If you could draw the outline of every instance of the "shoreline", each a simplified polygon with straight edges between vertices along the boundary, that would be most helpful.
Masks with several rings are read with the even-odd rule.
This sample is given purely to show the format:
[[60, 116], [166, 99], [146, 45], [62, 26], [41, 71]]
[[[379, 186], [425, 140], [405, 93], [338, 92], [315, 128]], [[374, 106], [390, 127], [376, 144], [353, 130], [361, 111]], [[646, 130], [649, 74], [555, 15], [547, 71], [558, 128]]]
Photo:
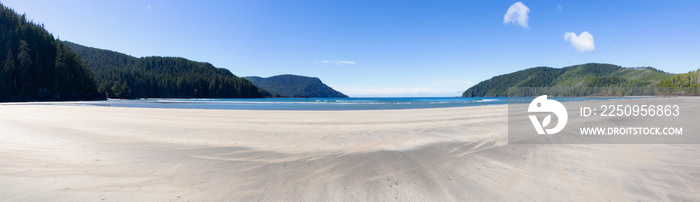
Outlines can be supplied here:
[[[0, 103], [0, 106], [5, 105], [28, 105], [35, 104], [40, 105], [44, 104], [49, 105], [66, 105], [71, 106], [75, 105], [88, 106], [118, 107], [133, 108], [160, 109], [194, 109], [217, 110], [288, 111], [359, 111], [392, 110], [432, 109], [449, 108], [474, 107], [482, 106], [501, 105], [509, 105], [508, 97], [497, 97], [496, 102], [492, 102], [494, 97], [485, 97], [477, 99], [473, 97], [465, 98], [468, 102], [456, 102], [460, 104], [453, 104], [454, 100], [436, 101], [427, 101], [419, 99], [441, 99], [438, 97], [424, 98], [404, 97], [399, 98], [375, 98], [378, 99], [418, 99], [421, 101], [407, 101], [398, 103], [381, 101], [369, 104], [363, 102], [357, 103], [317, 102], [308, 102], [304, 101], [292, 102], [254, 102], [232, 101], [217, 101], [218, 98], [194, 99], [186, 99], [174, 98], [143, 100], [113, 100], [95, 101], [29, 102]], [[575, 98], [571, 100], [563, 100], [563, 102], [574, 102], [600, 100], [600, 97], [587, 97], [582, 100], [577, 100], [578, 97], [558, 97], [561, 98]], [[633, 99], [662, 98], [660, 97], [639, 97], [629, 96], [627, 97], [605, 97], [608, 99]], [[163, 102], [152, 102], [155, 100], [167, 100]], [[168, 103], [170, 99], [179, 101], [171, 101], [174, 103]], [[336, 98], [325, 98], [332, 101]], [[140, 103], [137, 101], [145, 101], [145, 103]], [[443, 97], [449, 99], [453, 99], [450, 97]], [[362, 99], [372, 99], [370, 98], [359, 98]], [[587, 98], [592, 100], [584, 100]]]

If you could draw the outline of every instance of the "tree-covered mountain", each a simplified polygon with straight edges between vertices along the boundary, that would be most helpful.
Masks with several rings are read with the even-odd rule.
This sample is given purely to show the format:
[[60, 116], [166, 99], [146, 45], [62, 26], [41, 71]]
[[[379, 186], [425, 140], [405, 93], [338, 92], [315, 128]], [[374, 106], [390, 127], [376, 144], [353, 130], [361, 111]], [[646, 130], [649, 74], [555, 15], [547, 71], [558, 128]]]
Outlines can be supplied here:
[[76, 53], [82, 57], [93, 72], [97, 81], [100, 94], [115, 98], [203, 98], [251, 98], [262, 97], [257, 87], [247, 80], [236, 76], [226, 69], [213, 67], [210, 63], [197, 62], [177, 57], [146, 57], [138, 58], [117, 52], [89, 47], [69, 42], [64, 42]]
[[681, 88], [691, 87], [695, 88], [700, 87], [700, 70], [696, 70], [687, 73], [675, 75], [660, 82], [659, 87], [683, 87]]
[[256, 77], [244, 77], [260, 88], [264, 89], [270, 94], [266, 96], [277, 97], [281, 96], [284, 97], [314, 97], [337, 98], [347, 98], [348, 96], [335, 90], [323, 83], [319, 78], [294, 75], [290, 75], [279, 75], [266, 78]]
[[95, 99], [99, 98], [92, 74], [83, 60], [59, 40], [55, 39], [42, 25], [28, 21], [25, 15], [19, 15], [13, 10], [0, 4], [0, 100], [68, 100]]
[[624, 68], [616, 65], [595, 63], [586, 64], [571, 66], [562, 68], [542, 67], [531, 68], [507, 74], [496, 76], [492, 78], [481, 82], [467, 89], [462, 95], [464, 97], [503, 97], [508, 96], [508, 88], [513, 87], [653, 87], [657, 86], [664, 80], [673, 75], [650, 67], [636, 68]]

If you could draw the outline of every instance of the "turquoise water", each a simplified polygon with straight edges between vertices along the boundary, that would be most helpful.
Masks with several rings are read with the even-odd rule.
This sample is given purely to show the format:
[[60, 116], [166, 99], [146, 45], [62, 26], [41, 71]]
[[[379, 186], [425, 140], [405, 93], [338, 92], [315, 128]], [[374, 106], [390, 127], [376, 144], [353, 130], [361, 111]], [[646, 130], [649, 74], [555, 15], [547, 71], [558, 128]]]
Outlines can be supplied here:
[[[489, 105], [508, 104], [508, 98], [504, 97], [475, 97], [470, 98], [460, 97], [406, 97], [404, 98], [270, 98], [248, 99], [155, 99], [133, 100], [111, 100], [86, 102], [82, 104], [117, 107], [165, 108], [200, 109], [235, 109], [258, 110], [371, 110], [394, 109], [411, 109], [434, 108], [455, 107]], [[562, 101], [575, 101], [605, 99], [620, 99], [618, 98], [589, 98], [572, 97], [568, 98], [553, 98]], [[533, 98], [511, 98], [510, 103], [525, 103], [530, 102]]]
[[88, 102], [84, 104], [118, 107], [170, 108], [201, 109], [239, 109], [262, 110], [368, 110], [391, 109], [409, 109], [432, 108], [453, 107], [498, 104], [507, 104], [507, 98], [472, 98], [450, 97], [437, 97], [435, 98], [269, 98], [237, 99], [156, 99], [134, 100], [112, 100]]

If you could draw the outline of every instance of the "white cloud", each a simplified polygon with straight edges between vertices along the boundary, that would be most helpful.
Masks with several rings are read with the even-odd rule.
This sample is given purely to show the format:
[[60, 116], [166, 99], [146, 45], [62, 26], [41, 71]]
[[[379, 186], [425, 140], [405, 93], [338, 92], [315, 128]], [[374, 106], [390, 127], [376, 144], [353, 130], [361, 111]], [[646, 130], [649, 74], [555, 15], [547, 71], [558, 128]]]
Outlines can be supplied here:
[[333, 64], [337, 65], [346, 64], [358, 64], [354, 61], [347, 61], [329, 60], [314, 60], [313, 63], [316, 64]]
[[148, 5], [146, 8], [146, 10], [148, 10], [152, 9], [151, 5]]
[[580, 52], [591, 52], [595, 50], [595, 48], [594, 39], [592, 35], [586, 31], [585, 31], [580, 34], [581, 35], [575, 36], [577, 35], [573, 32], [567, 32], [563, 35], [565, 40], [570, 42], [575, 48], [577, 50]]
[[559, 4], [557, 4], [557, 8], [559, 12], [560, 11], [564, 8]]
[[504, 17], [504, 19], [503, 23], [506, 24], [510, 23], [518, 25], [524, 27], [524, 28], [528, 28], [528, 14], [531, 10], [521, 2], [517, 2], [515, 3], [509, 7]]

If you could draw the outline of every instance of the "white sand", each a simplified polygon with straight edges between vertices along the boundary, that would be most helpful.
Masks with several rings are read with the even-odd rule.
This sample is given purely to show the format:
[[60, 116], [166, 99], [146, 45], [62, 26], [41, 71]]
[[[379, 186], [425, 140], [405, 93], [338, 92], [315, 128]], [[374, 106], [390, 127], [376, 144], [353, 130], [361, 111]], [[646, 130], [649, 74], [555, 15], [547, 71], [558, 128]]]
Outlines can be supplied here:
[[700, 145], [507, 145], [507, 105], [433, 109], [354, 111], [270, 111], [120, 108], [89, 106], [43, 105], [0, 105], [0, 201], [174, 201], [178, 200], [295, 201], [466, 201], [480, 200], [511, 201], [573, 200], [580, 201], [635, 200], [700, 201]]

